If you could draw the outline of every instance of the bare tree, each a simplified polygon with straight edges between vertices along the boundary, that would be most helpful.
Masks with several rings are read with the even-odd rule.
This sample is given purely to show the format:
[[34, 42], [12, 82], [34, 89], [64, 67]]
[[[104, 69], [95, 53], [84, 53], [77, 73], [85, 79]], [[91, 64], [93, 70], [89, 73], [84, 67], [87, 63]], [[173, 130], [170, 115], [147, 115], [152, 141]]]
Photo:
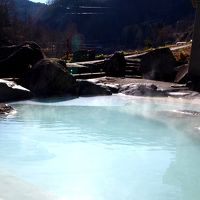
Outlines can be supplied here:
[[7, 33], [9, 31], [10, 21], [10, 10], [11, 2], [8, 0], [0, 0], [0, 43], [5, 42]]

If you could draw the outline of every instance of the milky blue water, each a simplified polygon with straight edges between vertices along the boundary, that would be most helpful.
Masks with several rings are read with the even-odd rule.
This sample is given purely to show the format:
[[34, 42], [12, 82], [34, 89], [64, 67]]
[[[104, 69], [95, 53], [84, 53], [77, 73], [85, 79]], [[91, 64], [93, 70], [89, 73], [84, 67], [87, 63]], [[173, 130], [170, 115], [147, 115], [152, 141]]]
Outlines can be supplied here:
[[12, 103], [18, 112], [14, 115], [0, 118], [0, 199], [11, 200], [37, 199], [74, 200], [199, 200], [200, 190], [200, 141], [199, 137], [200, 131], [200, 117], [182, 114], [174, 111], [185, 109], [199, 111], [200, 106], [177, 101], [167, 102], [158, 99], [150, 100], [117, 96], [109, 97], [95, 97], [66, 100], [67, 99], [55, 99], [39, 101], [32, 101]]

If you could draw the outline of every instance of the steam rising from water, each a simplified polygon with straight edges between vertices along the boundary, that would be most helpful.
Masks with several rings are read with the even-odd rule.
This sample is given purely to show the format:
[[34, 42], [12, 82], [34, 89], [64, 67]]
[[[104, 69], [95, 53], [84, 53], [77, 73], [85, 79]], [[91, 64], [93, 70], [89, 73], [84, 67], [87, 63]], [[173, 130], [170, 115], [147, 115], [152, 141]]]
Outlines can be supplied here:
[[1, 134], [0, 141], [0, 165], [1, 169], [0, 178], [0, 198], [7, 200], [13, 200], [13, 196], [17, 200], [34, 199], [59, 199], [75, 200], [79, 199], [116, 200], [126, 199], [155, 200], [169, 200], [169, 196], [174, 199], [199, 200], [200, 174], [199, 170], [200, 160], [200, 143], [198, 134], [199, 116], [185, 115], [177, 110], [197, 110], [195, 104], [182, 103], [178, 100], [151, 98], [134, 98], [126, 96], [111, 96], [107, 97], [82, 98], [67, 100], [66, 98], [28, 101], [12, 104], [19, 112], [12, 118], [1, 118], [0, 125]]

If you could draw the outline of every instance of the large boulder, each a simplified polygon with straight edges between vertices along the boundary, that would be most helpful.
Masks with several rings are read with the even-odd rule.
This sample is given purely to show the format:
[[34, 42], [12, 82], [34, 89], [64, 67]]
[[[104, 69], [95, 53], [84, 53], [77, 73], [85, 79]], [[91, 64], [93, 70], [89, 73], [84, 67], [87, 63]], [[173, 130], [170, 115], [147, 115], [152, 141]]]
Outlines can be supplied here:
[[108, 87], [102, 84], [100, 84], [84, 80], [80, 80], [79, 83], [79, 96], [101, 96], [112, 95], [112, 93]]
[[62, 60], [56, 59], [42, 59], [42, 60], [35, 64], [31, 69], [29, 75], [29, 89], [33, 92], [35, 96], [47, 97], [51, 96], [70, 95], [76, 95], [77, 93], [77, 83], [75, 79], [68, 71], [65, 64]]
[[105, 61], [104, 65], [104, 69], [106, 73], [107, 76], [118, 77], [123, 77], [125, 74], [126, 61], [124, 56], [123, 53], [119, 52], [116, 52], [112, 57], [106, 60]]
[[174, 79], [176, 75], [175, 69], [176, 65], [176, 61], [170, 49], [168, 48], [160, 48], [162, 49], [157, 49], [149, 52], [141, 56], [141, 71], [143, 75], [144, 78], [153, 80], [166, 81], [174, 81]]
[[25, 42], [24, 44], [18, 45], [0, 47], [0, 76], [1, 78], [14, 77], [24, 78], [24, 77], [29, 70], [31, 65], [33, 65], [40, 60], [44, 58], [44, 55], [41, 50], [40, 46], [33, 42]]
[[31, 92], [27, 89], [20, 86], [11, 81], [7, 81], [0, 79], [0, 102], [4, 102], [13, 101], [29, 99], [33, 96]]

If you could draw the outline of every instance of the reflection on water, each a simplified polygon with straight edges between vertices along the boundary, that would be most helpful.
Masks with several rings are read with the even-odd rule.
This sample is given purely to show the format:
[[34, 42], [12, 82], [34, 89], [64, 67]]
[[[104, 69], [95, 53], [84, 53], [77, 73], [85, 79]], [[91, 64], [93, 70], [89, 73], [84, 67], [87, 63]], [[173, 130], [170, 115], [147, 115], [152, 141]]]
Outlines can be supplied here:
[[[198, 126], [200, 117], [178, 116], [172, 112], [166, 112], [175, 109], [181, 109], [180, 104], [174, 104], [168, 105], [149, 101], [145, 103], [140, 100], [135, 101], [117, 97], [109, 97], [106, 99], [96, 98], [78, 99], [67, 101], [47, 101], [46, 104], [37, 102], [20, 103], [14, 105], [18, 112], [13, 118], [0, 118], [1, 135], [0, 140], [0, 167], [6, 170], [17, 178], [37, 188], [45, 194], [50, 193], [57, 199], [78, 200], [76, 199], [97, 200], [130, 200], [134, 199], [147, 200], [167, 200], [172, 199], [195, 200], [199, 199], [200, 177], [199, 167], [200, 163], [200, 143], [198, 135], [199, 131], [193, 127]], [[7, 175], [3, 178], [0, 172], [0, 198], [9, 199], [8, 194], [5, 198], [5, 182]], [[9, 193], [22, 200], [27, 198], [18, 195], [26, 192], [19, 189], [17, 194], [17, 189]], [[33, 198], [37, 190], [27, 189]], [[16, 181], [11, 181], [10, 188]], [[111, 106], [113, 102], [115, 106]]]

